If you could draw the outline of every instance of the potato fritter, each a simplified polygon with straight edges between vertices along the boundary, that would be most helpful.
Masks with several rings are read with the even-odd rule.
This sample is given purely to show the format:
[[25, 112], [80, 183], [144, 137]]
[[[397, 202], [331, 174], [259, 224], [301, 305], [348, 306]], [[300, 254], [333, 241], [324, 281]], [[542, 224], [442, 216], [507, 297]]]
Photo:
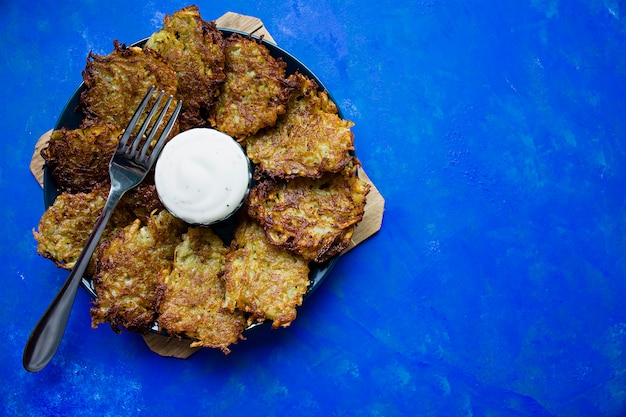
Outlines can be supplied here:
[[[150, 87], [154, 85], [159, 90], [165, 91], [166, 95], [176, 95], [178, 83], [176, 73], [155, 51], [132, 46], [128, 47], [114, 40], [114, 49], [109, 55], [99, 56], [90, 51], [83, 74], [85, 90], [80, 95], [80, 108], [85, 114], [84, 123], [88, 124], [92, 122], [103, 124], [112, 124], [121, 129], [125, 128]], [[174, 106], [170, 106], [172, 112]], [[148, 108], [153, 105], [149, 103]]]
[[185, 225], [165, 210], [152, 215], [147, 225], [142, 227], [139, 219], [102, 243], [99, 247], [96, 262], [96, 272], [93, 278], [95, 291], [98, 297], [91, 307], [92, 327], [96, 328], [101, 323], [108, 322], [114, 331], [120, 332], [124, 329], [139, 332], [147, 332], [153, 327], [157, 315], [161, 274], [166, 273], [172, 268], [175, 247], [179, 244]]
[[250, 220], [245, 220], [237, 227], [232, 245], [233, 251], [227, 255], [225, 271], [223, 276], [226, 287], [226, 299], [223, 306], [232, 311], [239, 309], [251, 314], [248, 322], [272, 320], [272, 328], [287, 327], [296, 317], [296, 307], [300, 305], [310, 283], [308, 262], [299, 256], [291, 254], [269, 243], [261, 226]]
[[[50, 207], [45, 211], [40, 220], [38, 231], [33, 231], [34, 236], [38, 243], [37, 249], [39, 254], [53, 261], [59, 268], [72, 269], [86, 242], [104, 206], [108, 194], [109, 186], [103, 183], [98, 185], [89, 193], [61, 193]], [[101, 240], [114, 233], [122, 227], [132, 222], [133, 218], [128, 212], [122, 209], [114, 211]], [[87, 274], [93, 273], [93, 265], [89, 266]]]
[[248, 199], [248, 214], [262, 225], [270, 242], [291, 252], [296, 253], [311, 261], [323, 262], [342, 251], [349, 245], [355, 226], [363, 217], [367, 194], [370, 188], [369, 184], [362, 181], [353, 173], [347, 174], [328, 174], [320, 179], [298, 178], [286, 182], [272, 179], [260, 181], [250, 192]]
[[252, 134], [265, 127], [274, 125], [278, 116], [285, 112], [285, 105], [294, 86], [285, 79], [286, 63], [280, 59], [272, 57], [266, 46], [256, 39], [233, 34], [225, 42], [225, 68], [226, 80], [220, 93], [214, 115], [211, 119], [211, 123], [217, 129], [240, 141]]
[[159, 314], [158, 321], [160, 328], [166, 330], [169, 334], [187, 337], [193, 340], [189, 347], [206, 347], [219, 348], [227, 355], [230, 351], [228, 346], [235, 343], [241, 338], [247, 320], [240, 310], [232, 312], [223, 309], [222, 305], [225, 299], [225, 288], [224, 281], [220, 276], [225, 264], [225, 256], [229, 251], [222, 241], [210, 228], [198, 227], [190, 227], [175, 251], [174, 268], [171, 273], [164, 275], [163, 284], [163, 298], [159, 305]]
[[201, 17], [197, 6], [188, 6], [165, 17], [162, 29], [154, 33], [148, 40], [145, 46], [158, 52], [163, 58], [175, 71], [178, 79], [177, 99], [184, 101], [179, 120], [181, 131], [196, 127], [202, 127], [207, 126], [209, 117], [220, 88], [224, 81], [224, 54], [222, 44], [222, 35], [214, 22], [206, 22]]
[[51, 176], [60, 192], [90, 192], [95, 185], [109, 180], [108, 167], [109, 163], [118, 143], [121, 130], [110, 124], [106, 125], [93, 125], [71, 130], [64, 128], [53, 131], [47, 146], [42, 150], [41, 154], [45, 161], [45, 165], [49, 170]]
[[354, 124], [350, 121], [342, 119], [338, 116], [338, 109], [325, 91], [319, 91], [315, 81], [298, 73], [290, 77], [298, 86], [289, 100], [286, 113], [279, 118], [275, 127], [263, 130], [245, 139], [248, 157], [257, 165], [257, 174], [278, 178], [310, 177], [317, 178], [328, 172], [339, 172], [351, 162], [352, 158], [350, 151], [354, 150], [354, 135], [350, 129]]
[[[34, 236], [38, 243], [38, 253], [51, 260], [59, 267], [66, 269], [72, 269], [86, 242], [104, 206], [109, 190], [109, 183], [100, 183], [95, 186], [91, 192], [87, 193], [78, 192], [74, 194], [66, 192], [60, 194], [42, 216], [37, 231], [33, 230]], [[117, 232], [138, 218], [145, 225], [152, 211], [163, 207], [159, 199], [154, 185], [141, 184], [123, 197], [114, 211], [101, 238], [101, 242]], [[91, 276], [93, 272], [95, 253], [85, 275]]]

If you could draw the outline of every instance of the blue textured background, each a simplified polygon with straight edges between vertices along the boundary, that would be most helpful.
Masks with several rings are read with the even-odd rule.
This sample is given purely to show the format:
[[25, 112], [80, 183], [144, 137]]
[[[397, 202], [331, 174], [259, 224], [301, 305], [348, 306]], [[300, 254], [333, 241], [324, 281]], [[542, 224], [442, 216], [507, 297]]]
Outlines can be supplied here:
[[4, 272], [0, 300], [0, 414], [12, 416], [254, 415], [259, 416], [626, 416], [626, 93], [626, 3], [617, 0], [439, 1], [198, 1], [204, 18], [213, 20], [229, 10], [260, 17], [279, 45], [293, 53], [324, 81], [346, 116], [354, 121], [358, 156], [387, 201], [382, 231], [342, 258], [326, 281], [299, 311], [297, 320], [289, 329], [254, 331], [227, 356], [206, 349], [186, 360], [161, 358], [151, 353], [137, 335], [90, 329], [88, 295], [80, 292], [62, 345], [49, 367], [34, 375], [21, 368], [21, 354], [28, 334], [67, 274], [37, 256], [32, 231], [43, 211], [42, 194], [27, 168], [37, 138], [53, 126], [67, 99], [80, 82], [87, 52], [109, 53], [114, 39], [132, 43], [159, 28], [163, 17], [188, 3], [125, 0], [69, 2], [0, 0], [0, 118], [0, 217], [3, 221], [0, 254]]

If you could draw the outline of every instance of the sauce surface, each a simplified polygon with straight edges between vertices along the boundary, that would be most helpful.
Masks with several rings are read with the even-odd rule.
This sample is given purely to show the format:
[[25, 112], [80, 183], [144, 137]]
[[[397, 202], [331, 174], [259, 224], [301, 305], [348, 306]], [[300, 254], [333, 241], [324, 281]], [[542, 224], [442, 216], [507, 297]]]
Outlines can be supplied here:
[[229, 136], [216, 130], [205, 128], [195, 128], [183, 132], [171, 139], [163, 149], [156, 164], [155, 173], [155, 181], [158, 195], [163, 204], [172, 214], [191, 224], [206, 225], [225, 219], [239, 207], [248, 192], [251, 176], [249, 162], [241, 146]]

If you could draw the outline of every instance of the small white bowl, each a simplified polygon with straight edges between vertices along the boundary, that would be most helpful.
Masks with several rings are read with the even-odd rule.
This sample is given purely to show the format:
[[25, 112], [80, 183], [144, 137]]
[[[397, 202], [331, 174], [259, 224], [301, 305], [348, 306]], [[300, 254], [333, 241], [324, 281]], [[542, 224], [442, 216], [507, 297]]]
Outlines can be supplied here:
[[202, 128], [195, 128], [180, 133], [169, 141], [161, 152], [155, 168], [155, 182], [158, 195], [165, 208], [175, 216], [190, 224], [197, 225], [210, 225], [227, 219], [241, 206], [249, 191], [252, 177], [251, 164], [240, 144], [229, 136], [214, 129]]

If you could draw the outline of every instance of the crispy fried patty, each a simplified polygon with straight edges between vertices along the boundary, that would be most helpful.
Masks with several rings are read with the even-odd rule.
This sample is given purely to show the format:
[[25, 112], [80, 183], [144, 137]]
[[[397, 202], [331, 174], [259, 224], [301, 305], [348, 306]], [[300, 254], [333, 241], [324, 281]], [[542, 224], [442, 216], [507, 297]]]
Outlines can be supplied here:
[[178, 244], [185, 229], [185, 225], [165, 210], [152, 215], [147, 225], [142, 227], [140, 220], [137, 220], [100, 245], [96, 262], [96, 272], [93, 278], [95, 290], [98, 298], [94, 300], [91, 310], [92, 327], [97, 327], [101, 323], [108, 322], [114, 331], [120, 332], [124, 329], [131, 331], [146, 332], [152, 328], [157, 316], [158, 302], [160, 298], [159, 285], [162, 274], [167, 274], [172, 267], [175, 249]]
[[[73, 267], [85, 244], [99, 214], [103, 209], [108, 191], [108, 187], [103, 185], [96, 187], [91, 193], [61, 193], [50, 207], [45, 211], [40, 220], [37, 231], [33, 231], [34, 236], [38, 243], [37, 249], [39, 254], [55, 262], [57, 266], [68, 269]], [[104, 237], [115, 230], [115, 220], [113, 217], [105, 230]], [[122, 212], [118, 211], [113, 214], [118, 216]]]
[[224, 58], [222, 34], [217, 28], [215, 22], [207, 22], [202, 19], [197, 6], [188, 6], [164, 18], [163, 28], [152, 35], [146, 43], [145, 47], [157, 51], [176, 73], [178, 84], [176, 97], [184, 102], [179, 119], [180, 126], [182, 131], [195, 127], [202, 127], [206, 126], [220, 88], [225, 79], [224, 70]]
[[257, 173], [274, 178], [285, 178], [304, 177], [319, 178], [327, 172], [339, 172], [353, 160], [350, 151], [354, 150], [354, 136], [351, 129], [353, 122], [339, 118], [337, 108], [325, 91], [319, 91], [315, 81], [297, 73], [290, 77], [298, 87], [293, 93], [287, 105], [286, 113], [279, 117], [275, 127], [262, 130], [246, 139], [246, 148], [248, 156], [257, 165]]
[[247, 203], [249, 215], [257, 220], [264, 228], [270, 242], [291, 252], [299, 254], [308, 260], [323, 262], [342, 251], [349, 245], [355, 226], [363, 217], [366, 199], [370, 186], [358, 178], [355, 172], [346, 173], [328, 174], [320, 179], [297, 178], [287, 182], [280, 180], [265, 180], [258, 182], [250, 192]]
[[310, 283], [308, 275], [309, 271], [308, 262], [299, 256], [291, 254], [269, 243], [261, 226], [251, 220], [245, 220], [237, 227], [232, 245], [233, 251], [227, 255], [224, 276], [226, 287], [226, 299], [223, 306], [232, 311], [238, 309], [251, 314], [250, 322], [256, 321], [273, 320], [272, 327], [288, 326], [296, 317], [296, 307], [301, 305], [303, 297]]
[[176, 95], [178, 82], [176, 73], [155, 51], [146, 48], [130, 47], [115, 41], [113, 50], [110, 54], [103, 56], [90, 52], [83, 73], [83, 77], [85, 88], [80, 97], [80, 108], [85, 114], [85, 123], [113, 124], [121, 129], [125, 128], [150, 87], [154, 85], [159, 90], [163, 90], [169, 95]]
[[60, 192], [89, 192], [98, 184], [109, 180], [108, 168], [109, 162], [117, 146], [121, 131], [112, 124], [96, 124], [72, 130], [64, 128], [53, 131], [47, 146], [41, 153], [50, 174]]
[[[109, 190], [109, 185], [105, 183], [99, 183], [88, 193], [73, 193], [65, 192], [57, 196], [53, 204], [47, 208], [40, 220], [37, 231], [33, 231], [34, 236], [38, 243], [38, 253], [54, 262], [57, 266], [68, 269], [73, 267], [84, 246], [93, 227], [104, 206]], [[124, 196], [114, 211], [101, 238], [101, 243], [121, 229], [138, 219], [145, 224], [151, 212], [162, 207], [154, 185], [142, 184], [129, 192]], [[89, 276], [93, 273], [92, 264], [86, 272]]]
[[159, 305], [159, 313], [158, 322], [161, 329], [165, 329], [170, 334], [187, 337], [193, 340], [190, 347], [208, 347], [219, 348], [225, 353], [230, 353], [228, 346], [238, 341], [241, 337], [247, 320], [239, 309], [233, 312], [222, 309], [225, 298], [225, 285], [220, 275], [224, 267], [227, 250], [222, 241], [210, 228], [190, 227], [175, 251], [173, 272], [163, 276], [163, 298]]
[[250, 135], [265, 127], [274, 125], [278, 116], [285, 112], [285, 106], [293, 86], [285, 78], [286, 62], [271, 56], [269, 50], [259, 41], [253, 38], [233, 34], [225, 42], [225, 68], [226, 80], [220, 93], [214, 115], [211, 120], [213, 127], [241, 141]]

